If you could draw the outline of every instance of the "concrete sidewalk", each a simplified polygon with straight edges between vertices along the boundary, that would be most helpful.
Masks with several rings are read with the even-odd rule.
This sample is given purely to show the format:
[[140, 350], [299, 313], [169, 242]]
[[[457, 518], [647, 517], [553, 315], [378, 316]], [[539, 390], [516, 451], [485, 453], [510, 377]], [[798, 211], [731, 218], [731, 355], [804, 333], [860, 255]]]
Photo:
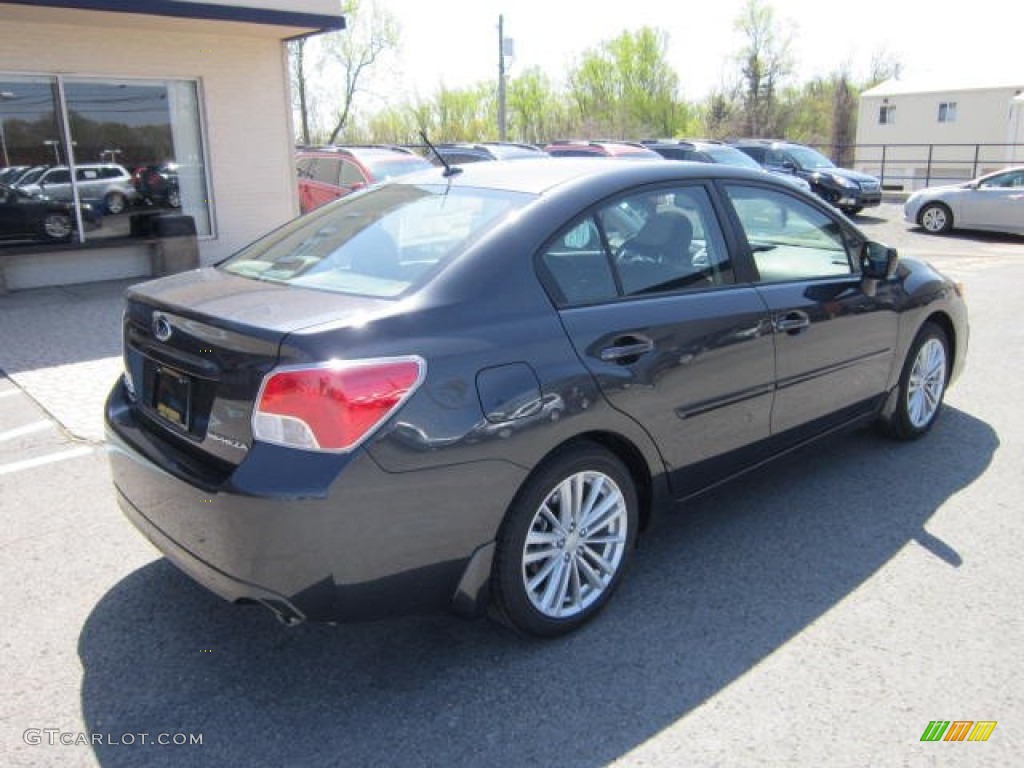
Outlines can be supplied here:
[[139, 279], [129, 280], [37, 289], [0, 295], [0, 369], [76, 438], [92, 443], [103, 442], [103, 402], [122, 368], [120, 328], [124, 290]]

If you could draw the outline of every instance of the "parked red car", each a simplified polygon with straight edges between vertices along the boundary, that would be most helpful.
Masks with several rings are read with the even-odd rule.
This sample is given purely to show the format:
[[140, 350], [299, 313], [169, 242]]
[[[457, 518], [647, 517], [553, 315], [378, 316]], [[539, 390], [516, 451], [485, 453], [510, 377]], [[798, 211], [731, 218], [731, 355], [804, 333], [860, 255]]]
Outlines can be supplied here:
[[298, 148], [296, 162], [301, 213], [306, 213], [326, 203], [369, 185], [389, 178], [432, 167], [430, 162], [406, 148], [381, 146], [351, 147], [322, 147]]

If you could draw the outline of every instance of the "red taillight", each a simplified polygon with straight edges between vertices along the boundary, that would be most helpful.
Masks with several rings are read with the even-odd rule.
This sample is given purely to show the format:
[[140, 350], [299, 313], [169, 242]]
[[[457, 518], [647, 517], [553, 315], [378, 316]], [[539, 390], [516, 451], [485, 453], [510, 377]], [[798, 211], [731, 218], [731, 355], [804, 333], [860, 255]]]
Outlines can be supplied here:
[[252, 419], [254, 437], [259, 440], [301, 449], [324, 451], [346, 451], [352, 449], [393, 413], [417, 389], [425, 371], [425, 362], [417, 356], [360, 361], [341, 361], [307, 367], [289, 367], [272, 371], [264, 381]]

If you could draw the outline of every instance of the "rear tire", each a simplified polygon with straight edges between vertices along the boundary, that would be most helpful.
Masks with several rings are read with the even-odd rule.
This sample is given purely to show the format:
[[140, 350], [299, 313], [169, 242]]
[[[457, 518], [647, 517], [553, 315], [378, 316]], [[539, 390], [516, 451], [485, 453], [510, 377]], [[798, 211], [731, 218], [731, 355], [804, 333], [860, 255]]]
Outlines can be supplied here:
[[906, 441], [920, 438], [930, 430], [939, 416], [950, 372], [949, 343], [946, 333], [936, 324], [928, 322], [923, 325], [909, 351], [903, 367], [899, 383], [897, 404], [891, 416], [881, 422], [882, 430], [891, 437]]
[[931, 234], [941, 234], [949, 231], [953, 225], [953, 216], [951, 211], [944, 203], [929, 203], [924, 206], [919, 213], [918, 218], [918, 222], [923, 229]]
[[553, 637], [569, 633], [593, 618], [604, 607], [619, 584], [635, 545], [638, 522], [638, 503], [634, 482], [622, 462], [601, 446], [589, 442], [575, 443], [555, 453], [530, 476], [513, 501], [499, 532], [492, 576], [493, 605], [497, 619], [521, 633], [542, 637]]
[[115, 215], [124, 211], [126, 206], [126, 199], [124, 195], [118, 192], [109, 192], [104, 199], [105, 207], [109, 213]]

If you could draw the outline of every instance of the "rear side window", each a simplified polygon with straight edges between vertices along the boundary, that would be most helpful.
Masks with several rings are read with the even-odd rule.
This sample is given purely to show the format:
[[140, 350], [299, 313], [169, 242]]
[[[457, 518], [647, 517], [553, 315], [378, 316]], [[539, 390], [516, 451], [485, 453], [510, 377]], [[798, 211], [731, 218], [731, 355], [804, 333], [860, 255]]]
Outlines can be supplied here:
[[244, 277], [350, 294], [386, 298], [408, 293], [427, 283], [443, 264], [459, 257], [466, 249], [505, 220], [508, 215], [533, 199], [532, 195], [504, 191], [425, 185], [391, 184], [343, 199], [340, 203], [297, 219], [222, 263], [221, 269]]
[[366, 179], [358, 167], [353, 163], [347, 160], [343, 160], [341, 165], [340, 174], [341, 172], [340, 180], [342, 186], [352, 186], [366, 183]]
[[313, 180], [333, 186], [338, 186], [339, 182], [339, 176], [341, 169], [341, 160], [338, 158], [320, 158], [313, 170]]
[[594, 216], [588, 216], [571, 226], [556, 238], [543, 254], [542, 262], [556, 291], [556, 303], [562, 305], [578, 305], [595, 303], [615, 298], [619, 295], [612, 269], [610, 257], [604, 245]]
[[556, 305], [570, 306], [596, 303], [622, 297], [671, 293], [705, 289], [734, 282], [732, 267], [721, 231], [704, 187], [688, 186], [653, 190], [618, 198], [575, 222], [562, 232], [542, 254], [541, 259]]

